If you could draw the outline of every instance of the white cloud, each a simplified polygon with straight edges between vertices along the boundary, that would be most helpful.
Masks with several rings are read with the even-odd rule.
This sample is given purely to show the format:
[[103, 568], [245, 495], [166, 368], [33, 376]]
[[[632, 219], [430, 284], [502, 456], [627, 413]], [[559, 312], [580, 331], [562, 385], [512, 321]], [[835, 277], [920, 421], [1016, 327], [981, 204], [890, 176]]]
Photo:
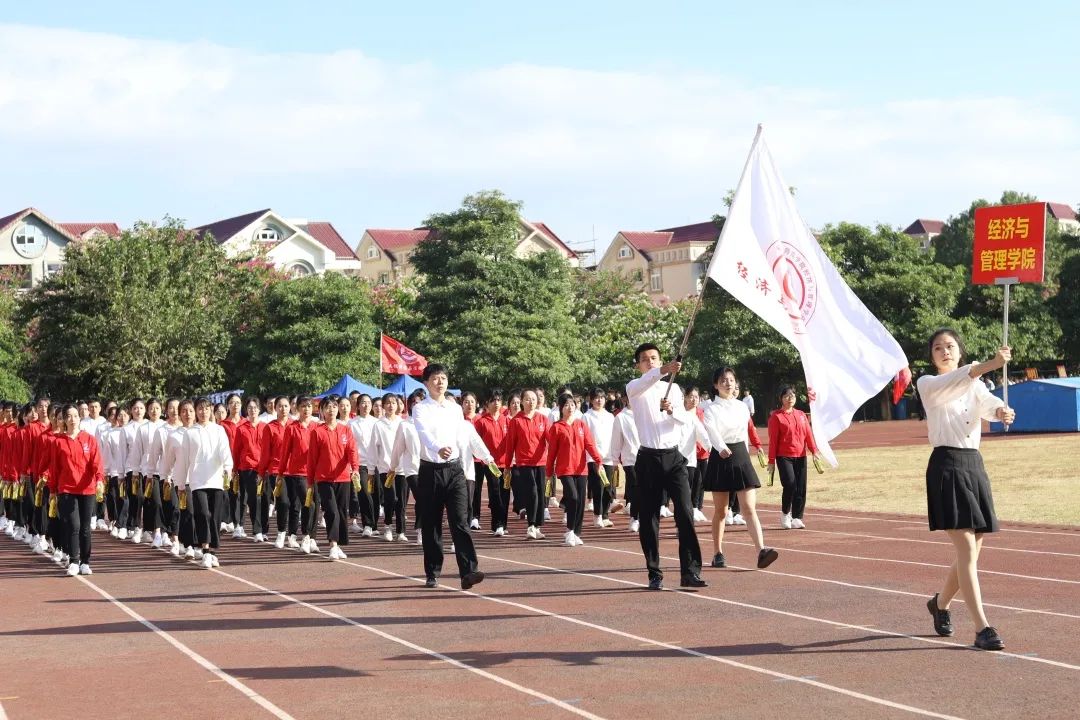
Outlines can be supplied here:
[[[945, 215], [980, 195], [995, 197], [1004, 188], [1022, 189], [1074, 204], [1080, 197], [1071, 175], [1080, 160], [1080, 130], [1073, 115], [1054, 98], [979, 97], [917, 98], [871, 101], [821, 88], [747, 87], [739, 78], [677, 71], [610, 72], [519, 64], [468, 71], [449, 71], [427, 64], [393, 65], [352, 50], [330, 53], [256, 52], [208, 44], [152, 41], [66, 30], [0, 25], [0, 138], [15, 151], [71, 162], [73, 155], [104, 170], [150, 162], [208, 186], [267, 179], [267, 150], [273, 149], [273, 173], [285, 184], [292, 175], [391, 174], [400, 178], [483, 178], [480, 187], [546, 188], [544, 196], [519, 198], [554, 222], [581, 228], [597, 222], [602, 245], [617, 229], [641, 224], [641, 229], [707, 218], [737, 180], [757, 122], [765, 122], [772, 151], [790, 183], [799, 187], [800, 207], [812, 224], [841, 220], [905, 222], [919, 215]], [[361, 226], [386, 224], [376, 216], [355, 219]]]

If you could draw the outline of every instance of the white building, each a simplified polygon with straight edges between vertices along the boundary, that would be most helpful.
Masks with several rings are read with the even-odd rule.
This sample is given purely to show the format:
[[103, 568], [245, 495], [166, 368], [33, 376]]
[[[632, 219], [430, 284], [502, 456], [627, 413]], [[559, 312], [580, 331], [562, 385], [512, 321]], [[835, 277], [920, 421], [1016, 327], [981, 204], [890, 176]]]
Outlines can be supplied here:
[[117, 224], [112, 222], [92, 223], [56, 223], [38, 210], [30, 207], [0, 218], [0, 281], [19, 289], [28, 289], [61, 268], [64, 262], [65, 250], [70, 243], [81, 241], [100, 234], [116, 237], [121, 234]]

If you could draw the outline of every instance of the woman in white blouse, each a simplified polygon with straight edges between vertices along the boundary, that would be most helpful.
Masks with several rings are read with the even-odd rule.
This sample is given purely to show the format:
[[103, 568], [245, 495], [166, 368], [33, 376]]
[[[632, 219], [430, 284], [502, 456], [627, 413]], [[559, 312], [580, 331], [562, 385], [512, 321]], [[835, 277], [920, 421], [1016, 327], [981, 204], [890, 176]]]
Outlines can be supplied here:
[[935, 332], [928, 341], [931, 360], [937, 371], [937, 376], [925, 375], [916, 383], [926, 415], [930, 443], [934, 448], [925, 472], [930, 530], [945, 530], [954, 546], [956, 558], [946, 577], [944, 588], [927, 602], [927, 606], [933, 618], [935, 630], [939, 635], [950, 636], [953, 632], [949, 606], [958, 593], [962, 593], [968, 610], [978, 630], [974, 645], [983, 650], [1001, 650], [1004, 645], [995, 628], [990, 626], [983, 609], [977, 566], [983, 534], [999, 530], [989, 482], [979, 450], [982, 419], [1012, 424], [1016, 413], [993, 395], [979, 379], [983, 374], [1000, 369], [1011, 357], [1011, 349], [1004, 345], [990, 361], [959, 366], [967, 354], [957, 331], [946, 328]]
[[218, 520], [225, 479], [231, 476], [233, 461], [227, 435], [223, 427], [212, 421], [213, 406], [209, 400], [201, 398], [195, 402], [195, 424], [184, 433], [183, 450], [186, 462], [187, 484], [191, 492], [191, 506], [193, 511], [196, 537], [203, 553], [202, 566], [207, 569], [219, 566], [216, 552], [219, 545], [219, 535]]
[[728, 507], [729, 494], [737, 494], [743, 514], [747, 521], [749, 536], [758, 551], [757, 567], [762, 569], [767, 567], [779, 557], [775, 549], [765, 546], [760, 521], [756, 512], [756, 489], [760, 487], [760, 481], [750, 459], [747, 444], [750, 415], [748, 407], [737, 398], [737, 379], [733, 369], [726, 367], [714, 371], [713, 381], [717, 396], [704, 410], [704, 423], [712, 448], [704, 481], [704, 489], [712, 493], [714, 505], [712, 524], [714, 555], [711, 566], [722, 569], [726, 564], [722, 549], [724, 530], [724, 509]]

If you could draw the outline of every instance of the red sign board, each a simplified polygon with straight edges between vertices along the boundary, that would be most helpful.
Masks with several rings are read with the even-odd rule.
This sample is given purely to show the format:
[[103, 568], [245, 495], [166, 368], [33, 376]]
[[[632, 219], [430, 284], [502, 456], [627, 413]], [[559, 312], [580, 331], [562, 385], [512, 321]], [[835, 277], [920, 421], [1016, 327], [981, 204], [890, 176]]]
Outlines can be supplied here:
[[995, 284], [998, 279], [1015, 278], [1017, 282], [1043, 283], [1044, 277], [1046, 206], [1044, 202], [986, 207], [976, 209], [974, 220], [974, 238], [972, 284]]

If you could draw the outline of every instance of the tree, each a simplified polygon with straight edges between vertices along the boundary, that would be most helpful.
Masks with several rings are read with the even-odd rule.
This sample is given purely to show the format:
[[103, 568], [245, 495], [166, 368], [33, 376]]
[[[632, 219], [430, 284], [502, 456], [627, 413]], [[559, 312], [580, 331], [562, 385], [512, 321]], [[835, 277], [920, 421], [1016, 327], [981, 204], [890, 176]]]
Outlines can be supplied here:
[[418, 246], [411, 257], [421, 285], [414, 309], [421, 320], [418, 349], [433, 361], [444, 363], [451, 369], [451, 381], [480, 388], [532, 385], [554, 386], [576, 375], [594, 373], [570, 314], [572, 293], [570, 269], [564, 259], [552, 251], [521, 258], [515, 256], [522, 204], [510, 200], [497, 191], [483, 191], [466, 197], [459, 210], [431, 215], [424, 224], [434, 232]]
[[23, 350], [26, 339], [21, 327], [15, 322], [15, 299], [12, 289], [0, 289], [0, 397], [19, 402], [25, 402], [30, 399], [29, 388], [20, 374], [23, 363]]
[[118, 238], [100, 238], [68, 245], [63, 268], [31, 290], [20, 305], [19, 316], [29, 327], [28, 377], [36, 389], [69, 398], [100, 394], [119, 398], [142, 394], [187, 394], [219, 388], [223, 375], [221, 362], [230, 346], [230, 327], [243, 308], [243, 298], [236, 295], [238, 279], [250, 271], [228, 257], [215, 242], [186, 235], [181, 222], [167, 218], [161, 226], [141, 222]]
[[1062, 263], [1059, 275], [1059, 285], [1058, 292], [1051, 304], [1052, 310], [1062, 330], [1061, 349], [1064, 358], [1072, 365], [1080, 364], [1080, 236], [1070, 235], [1063, 238], [1066, 249], [1065, 257]]
[[320, 392], [335, 383], [345, 372], [372, 383], [378, 379], [378, 336], [373, 316], [370, 288], [364, 281], [334, 273], [324, 275], [269, 282], [260, 292], [249, 310], [250, 321], [237, 338], [236, 357], [244, 359], [236, 365], [242, 370], [232, 381], [239, 387], [261, 394], [276, 392]]

